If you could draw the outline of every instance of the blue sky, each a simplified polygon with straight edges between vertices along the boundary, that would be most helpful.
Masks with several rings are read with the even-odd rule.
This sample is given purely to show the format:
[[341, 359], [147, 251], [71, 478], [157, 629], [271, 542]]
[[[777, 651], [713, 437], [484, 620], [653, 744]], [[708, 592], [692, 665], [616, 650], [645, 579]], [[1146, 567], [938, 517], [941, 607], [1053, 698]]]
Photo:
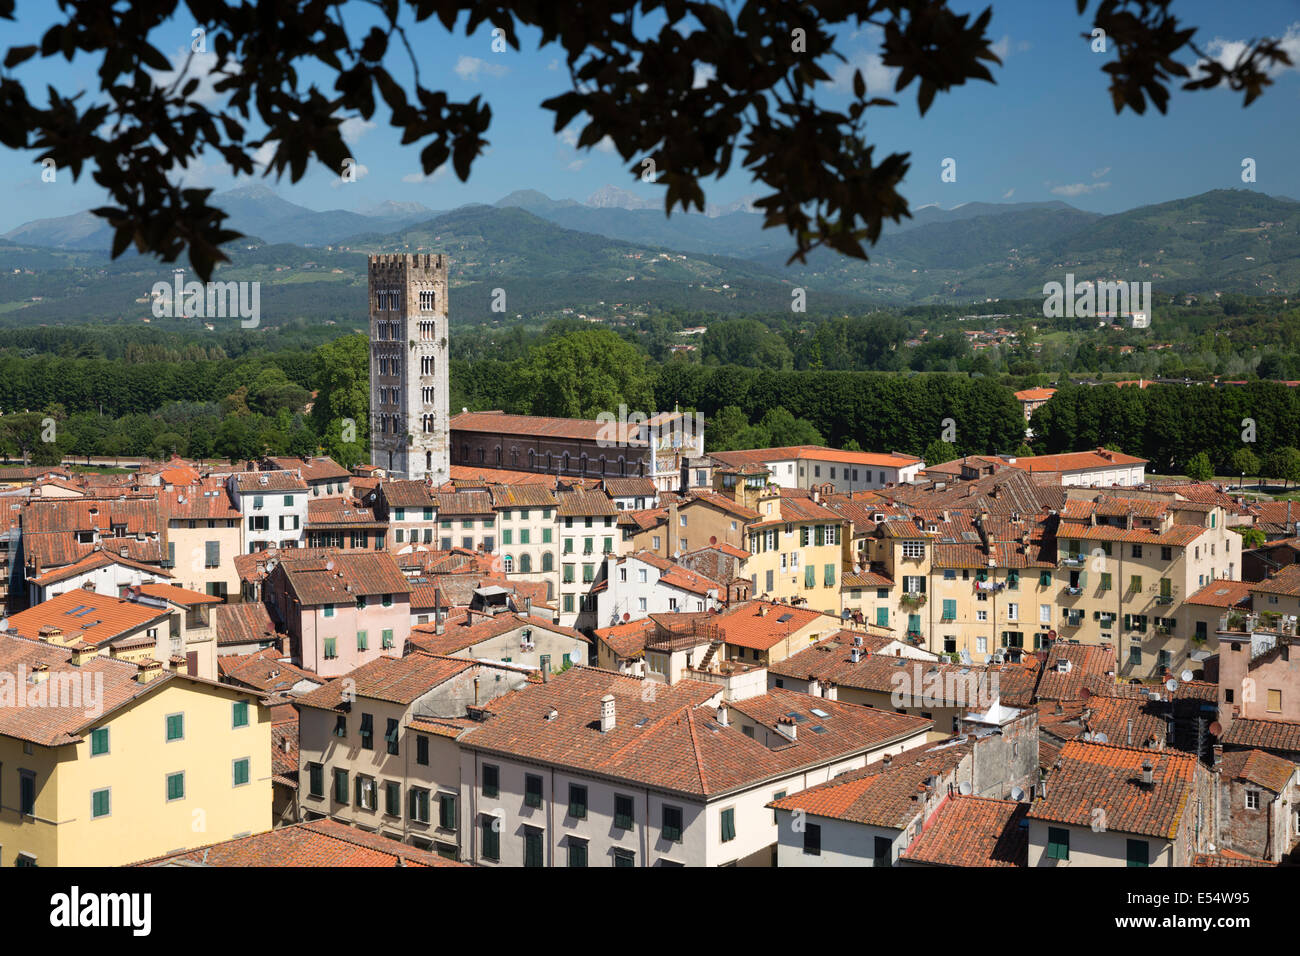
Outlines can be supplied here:
[[[1101, 68], [1108, 55], [1092, 53], [1083, 35], [1090, 25], [1066, 0], [995, 0], [990, 32], [1005, 63], [994, 71], [997, 84], [976, 83], [937, 98], [924, 119], [916, 112], [914, 83], [892, 109], [871, 109], [867, 134], [879, 152], [911, 151], [913, 166], [902, 190], [912, 204], [1060, 200], [1106, 214], [1220, 188], [1247, 188], [1300, 199], [1300, 66], [1278, 73], [1276, 84], [1247, 110], [1231, 91], [1174, 92], [1168, 114], [1114, 115]], [[403, 147], [384, 114], [348, 123], [347, 133], [363, 175], [348, 185], [318, 166], [297, 184], [260, 179], [290, 200], [315, 209], [358, 209], [383, 200], [416, 201], [435, 209], [496, 200], [515, 189], [537, 189], [555, 198], [583, 199], [609, 182], [655, 201], [660, 188], [638, 182], [612, 149], [574, 150], [578, 124], [558, 136], [539, 102], [567, 88], [558, 48], [537, 49], [537, 34], [525, 34], [521, 52], [494, 53], [488, 28], [451, 37], [433, 20], [410, 28], [424, 84], [463, 99], [480, 92], [493, 108], [490, 151], [476, 162], [469, 184], [460, 182], [448, 167], [429, 179], [420, 174], [417, 145]], [[1248, 4], [1179, 0], [1174, 10], [1186, 23], [1200, 27], [1195, 40], [1215, 56], [1230, 57], [1240, 42], [1266, 35], [1285, 37], [1294, 62], [1300, 65], [1300, 5], [1293, 0], [1252, 0]], [[0, 233], [32, 219], [68, 214], [101, 204], [105, 197], [86, 172], [78, 183], [61, 170], [55, 183], [42, 183], [33, 155], [0, 150], [0, 172], [11, 185], [0, 208]], [[17, 70], [33, 96], [48, 83], [66, 95], [94, 88], [97, 58], [81, 57], [69, 65], [61, 59], [30, 61]], [[871, 90], [892, 95], [892, 81], [878, 60], [878, 35], [843, 35], [841, 48], [865, 73]], [[18, 24], [0, 24], [0, 46], [36, 41], [49, 23], [52, 3], [20, 2]], [[719, 205], [761, 193], [743, 170], [735, 170], [722, 181], [705, 184], [707, 199]], [[192, 23], [175, 20], [156, 31], [154, 44], [179, 63], [189, 45]], [[186, 183], [225, 189], [251, 180], [234, 180], [219, 162], [211, 158], [187, 173]], [[846, 102], [850, 69], [819, 93], [829, 105]], [[358, 36], [373, 12], [362, 5], [348, 12], [347, 24]], [[1256, 160], [1257, 182], [1241, 182], [1242, 159]], [[956, 182], [941, 182], [941, 163], [956, 160]], [[399, 79], [410, 75], [404, 52], [390, 63]], [[985, 6], [957, 1], [957, 7], [975, 11]]]

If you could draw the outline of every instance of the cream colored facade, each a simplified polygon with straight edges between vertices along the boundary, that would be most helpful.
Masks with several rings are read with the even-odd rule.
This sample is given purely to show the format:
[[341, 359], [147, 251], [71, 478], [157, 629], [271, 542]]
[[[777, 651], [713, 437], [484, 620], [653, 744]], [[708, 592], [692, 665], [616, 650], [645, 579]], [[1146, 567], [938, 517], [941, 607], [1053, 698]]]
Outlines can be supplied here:
[[240, 593], [240, 580], [233, 561], [233, 557], [241, 553], [241, 518], [192, 519], [171, 517], [168, 521], [168, 545], [174, 566], [169, 569], [175, 584], [195, 591], [238, 601]]
[[[0, 775], [5, 793], [0, 818], [0, 866], [13, 866], [21, 857], [39, 866], [117, 866], [179, 850], [268, 830], [272, 827], [271, 726], [269, 710], [259, 705], [257, 692], [174, 676], [151, 692], [90, 723], [77, 741], [50, 748], [9, 737], [0, 737]], [[35, 799], [32, 815], [20, 814], [20, 785], [24, 774], [34, 779]], [[92, 756], [92, 730], [107, 729], [108, 752]], [[170, 715], [183, 715], [183, 738], [167, 741], [168, 720]], [[183, 773], [184, 797], [169, 800], [168, 777]], [[93, 794], [108, 790], [108, 813], [94, 816]], [[234, 728], [234, 703], [247, 702], [248, 725]], [[248, 761], [247, 783], [235, 784], [235, 762]]]
[[497, 508], [497, 527], [499, 534], [499, 552], [504, 576], [511, 580], [544, 582], [547, 587], [547, 601], [556, 604], [560, 590], [560, 536], [554, 505], [540, 507], [509, 506]]

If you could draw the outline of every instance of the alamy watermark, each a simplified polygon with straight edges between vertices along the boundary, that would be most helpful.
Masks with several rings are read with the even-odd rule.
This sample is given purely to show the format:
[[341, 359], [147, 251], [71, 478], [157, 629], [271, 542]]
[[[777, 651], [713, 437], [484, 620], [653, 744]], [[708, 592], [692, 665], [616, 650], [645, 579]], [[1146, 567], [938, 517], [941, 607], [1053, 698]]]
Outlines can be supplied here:
[[83, 711], [86, 717], [92, 719], [102, 715], [104, 706], [103, 674], [97, 670], [77, 673], [63, 671], [55, 672], [39, 669], [29, 671], [26, 665], [19, 665], [15, 672], [0, 671], [0, 708], [53, 708]]
[[1095, 281], [1085, 280], [1076, 284], [1074, 275], [1067, 272], [1065, 283], [1049, 282], [1043, 286], [1043, 314], [1045, 318], [1114, 316], [1130, 316], [1134, 328], [1149, 328], [1152, 313], [1151, 282]]
[[603, 448], [624, 447], [633, 442], [647, 442], [656, 449], [675, 448], [691, 448], [698, 445], [701, 455], [705, 421], [701, 412], [666, 412], [648, 416], [641, 412], [630, 412], [625, 404], [620, 404], [617, 412], [601, 412], [595, 417], [600, 426], [597, 432], [597, 445]]
[[162, 281], [155, 283], [151, 290], [153, 316], [159, 318], [171, 317], [212, 318], [240, 317], [242, 328], [256, 328], [260, 323], [260, 281], [200, 282], [196, 280], [184, 281], [183, 272], [177, 270], [172, 284]]

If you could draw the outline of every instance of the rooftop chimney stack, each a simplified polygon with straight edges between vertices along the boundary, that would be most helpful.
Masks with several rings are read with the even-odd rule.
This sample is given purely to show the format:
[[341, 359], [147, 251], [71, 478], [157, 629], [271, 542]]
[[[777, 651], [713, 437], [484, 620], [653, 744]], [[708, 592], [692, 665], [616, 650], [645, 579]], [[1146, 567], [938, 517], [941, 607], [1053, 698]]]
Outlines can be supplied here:
[[615, 699], [612, 694], [606, 694], [601, 698], [599, 719], [601, 732], [606, 733], [612, 731], [616, 724]]
[[717, 722], [724, 727], [729, 726], [729, 709], [726, 703], [722, 702], [717, 709]]
[[1150, 760], [1148, 759], [1143, 761], [1142, 766], [1142, 782], [1145, 787], [1150, 788], [1153, 784], [1153, 766]]

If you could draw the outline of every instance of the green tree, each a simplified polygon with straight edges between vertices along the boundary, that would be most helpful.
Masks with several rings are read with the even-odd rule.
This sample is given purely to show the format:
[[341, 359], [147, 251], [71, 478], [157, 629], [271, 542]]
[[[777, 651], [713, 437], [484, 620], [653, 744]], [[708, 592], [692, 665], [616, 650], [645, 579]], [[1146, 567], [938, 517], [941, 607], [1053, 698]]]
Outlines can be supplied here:
[[654, 414], [652, 380], [644, 355], [632, 345], [611, 331], [603, 329], [586, 329], [559, 336], [533, 349], [518, 371], [519, 394], [525, 396], [526, 412], [536, 415], [592, 419], [603, 413], [618, 415], [620, 404], [626, 405], [629, 411]]
[[936, 439], [926, 446], [922, 457], [927, 465], [936, 465], [951, 461], [959, 457], [959, 452], [956, 445]]
[[1269, 455], [1264, 465], [1264, 469], [1272, 478], [1282, 478], [1284, 485], [1284, 489], [1293, 481], [1300, 481], [1300, 451], [1290, 445], [1278, 449]]
[[1231, 463], [1234, 471], [1243, 476], [1248, 475], [1258, 475], [1260, 467], [1260, 460], [1251, 449], [1243, 446], [1234, 452], [1231, 459]]
[[1214, 469], [1209, 457], [1204, 451], [1199, 451], [1188, 460], [1185, 470], [1185, 474], [1194, 481], [1208, 481], [1214, 477]]

